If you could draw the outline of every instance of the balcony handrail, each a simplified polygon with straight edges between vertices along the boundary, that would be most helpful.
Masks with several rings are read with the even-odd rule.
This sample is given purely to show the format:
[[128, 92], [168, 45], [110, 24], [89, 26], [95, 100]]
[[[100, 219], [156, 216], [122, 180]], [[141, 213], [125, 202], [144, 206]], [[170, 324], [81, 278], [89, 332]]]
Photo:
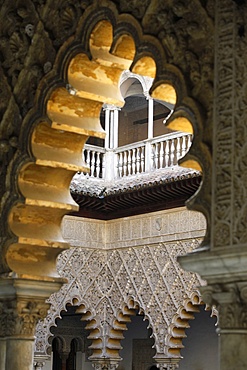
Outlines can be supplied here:
[[85, 144], [84, 147], [84, 149], [88, 149], [92, 151], [96, 151], [102, 153], [106, 153], [106, 149], [102, 147], [90, 144]]
[[83, 151], [85, 160], [90, 169], [89, 177], [112, 181], [112, 180], [135, 175], [173, 166], [177, 164], [179, 159], [185, 155], [191, 145], [192, 139], [192, 134], [180, 132], [176, 132], [158, 136], [158, 137], [147, 139], [112, 149], [107, 149], [86, 143]]
[[114, 149], [110, 149], [108, 150], [112, 150], [117, 153], [122, 152], [120, 151], [131, 149], [144, 145], [149, 142], [152, 143], [160, 142], [166, 140], [174, 138], [181, 137], [187, 135], [189, 135], [189, 133], [186, 133], [179, 131], [180, 132], [164, 134], [153, 138], [148, 139], [144, 139], [140, 141], [124, 145]]

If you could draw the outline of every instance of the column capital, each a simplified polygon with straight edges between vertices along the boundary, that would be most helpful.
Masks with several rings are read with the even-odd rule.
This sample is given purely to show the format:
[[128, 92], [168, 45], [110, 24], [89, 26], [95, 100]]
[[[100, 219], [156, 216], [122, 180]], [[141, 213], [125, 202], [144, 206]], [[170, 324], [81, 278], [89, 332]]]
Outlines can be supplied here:
[[45, 317], [50, 305], [46, 301], [52, 292], [58, 289], [62, 284], [54, 281], [48, 281], [32, 280], [21, 278], [14, 278], [8, 277], [0, 279], [0, 337], [5, 338], [5, 337], [20, 338], [31, 338], [33, 341], [37, 322]]
[[49, 306], [47, 303], [37, 300], [33, 299], [33, 300], [22, 298], [24, 299], [13, 300], [9, 300], [5, 302], [0, 302], [0, 337], [17, 337], [21, 336], [30, 337], [33, 339], [35, 332], [37, 322], [45, 317]]
[[222, 330], [232, 332], [242, 332], [247, 333], [247, 282], [237, 282], [239, 283], [219, 284], [214, 285], [201, 287], [202, 297], [204, 302], [216, 306], [219, 312], [219, 332], [222, 332]]

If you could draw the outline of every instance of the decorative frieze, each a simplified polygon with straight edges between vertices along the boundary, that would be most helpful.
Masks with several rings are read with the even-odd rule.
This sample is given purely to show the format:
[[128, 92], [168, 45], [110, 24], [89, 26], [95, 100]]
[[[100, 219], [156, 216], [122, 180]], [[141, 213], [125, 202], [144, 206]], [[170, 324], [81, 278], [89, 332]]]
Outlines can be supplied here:
[[184, 208], [178, 208], [174, 210], [161, 211], [148, 214], [124, 218], [120, 220], [104, 221], [68, 216], [65, 217], [63, 223], [63, 233], [64, 237], [72, 246], [79, 247], [83, 247], [95, 249], [112, 249], [136, 246], [156, 244], [160, 242], [169, 242], [175, 240], [203, 237], [205, 233], [206, 224], [204, 216], [197, 212], [189, 211]]
[[235, 60], [234, 50], [235, 34], [235, 24], [236, 18], [234, 2], [229, 0], [216, 1], [216, 26], [217, 30], [216, 35], [216, 61], [215, 66], [216, 70], [215, 74], [217, 79], [215, 86], [216, 95], [214, 117], [215, 122], [214, 129], [214, 164], [215, 168], [213, 181], [215, 185], [213, 197], [215, 201], [212, 205], [213, 218], [216, 222], [212, 226], [213, 235], [212, 236], [212, 243], [213, 247], [222, 246], [229, 246], [232, 241], [232, 226], [233, 216], [232, 209], [234, 193], [232, 190], [233, 178], [233, 173], [232, 171], [234, 160], [233, 144], [235, 139], [234, 118], [233, 112], [235, 104], [234, 100]]

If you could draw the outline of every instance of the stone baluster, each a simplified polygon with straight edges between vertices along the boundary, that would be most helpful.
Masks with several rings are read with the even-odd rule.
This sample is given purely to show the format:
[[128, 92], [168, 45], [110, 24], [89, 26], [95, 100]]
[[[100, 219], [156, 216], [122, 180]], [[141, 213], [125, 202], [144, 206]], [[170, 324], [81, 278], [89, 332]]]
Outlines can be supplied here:
[[117, 163], [118, 169], [118, 176], [120, 179], [123, 175], [123, 154], [121, 151], [118, 155], [118, 165]]
[[176, 165], [175, 160], [175, 139], [173, 139], [175, 138], [171, 139], [170, 152], [170, 164], [172, 167], [175, 163]]
[[141, 149], [139, 146], [136, 150], [136, 172], [137, 174], [140, 173], [140, 169], [141, 165], [140, 163], [141, 159], [141, 155], [140, 154]]
[[137, 149], [135, 148], [133, 148], [132, 151], [132, 174], [136, 174], [136, 153]]
[[90, 158], [91, 154], [90, 149], [87, 149], [86, 152], [86, 163], [89, 168], [90, 168]]
[[131, 175], [131, 169], [132, 165], [131, 167], [132, 161], [132, 150], [128, 150], [127, 153], [127, 175]]
[[106, 155], [104, 152], [102, 155], [102, 177], [104, 180], [106, 175], [105, 172], [106, 165], [105, 160]]
[[188, 149], [188, 144], [187, 146], [188, 138], [190, 136], [183, 135], [182, 138], [181, 153], [181, 157], [185, 157], [184, 156], [186, 153]]
[[159, 160], [159, 168], [163, 168], [164, 166], [163, 162], [164, 160], [164, 143], [163, 140], [160, 144]]
[[180, 137], [179, 136], [176, 140], [176, 151], [175, 155], [176, 159], [176, 165], [178, 162], [179, 158], [181, 158], [181, 142], [182, 138]]
[[169, 165], [170, 155], [169, 157], [170, 151], [170, 140], [167, 140], [164, 142], [165, 146], [165, 166], [163, 167], [167, 168]]
[[141, 173], [142, 173], [146, 170], [145, 165], [145, 152], [146, 148], [144, 147], [142, 147], [141, 150], [141, 157], [140, 155], [141, 163], [140, 161], [141, 165]]
[[155, 145], [153, 145], [153, 157], [154, 155], [153, 163], [153, 167], [154, 169], [158, 169], [159, 167], [159, 143], [155, 143]]
[[91, 177], [95, 177], [95, 157], [96, 153], [93, 149], [93, 151], [91, 151], [90, 171], [90, 175]]
[[100, 170], [101, 168], [100, 163], [101, 162], [100, 158], [101, 160], [100, 156], [100, 152], [97, 152], [96, 155], [96, 178], [99, 178], [100, 176]]
[[123, 176], [126, 176], [127, 172], [127, 151], [124, 151], [123, 158]]

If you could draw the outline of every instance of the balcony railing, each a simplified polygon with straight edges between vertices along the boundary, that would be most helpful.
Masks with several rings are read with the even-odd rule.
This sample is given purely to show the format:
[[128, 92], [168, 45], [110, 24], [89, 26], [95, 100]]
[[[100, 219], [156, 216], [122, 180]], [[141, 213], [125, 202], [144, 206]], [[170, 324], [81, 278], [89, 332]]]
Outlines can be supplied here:
[[83, 153], [85, 160], [90, 170], [89, 174], [85, 175], [96, 179], [109, 180], [109, 181], [129, 176], [133, 176], [141, 173], [145, 173], [174, 166], [177, 165], [179, 159], [185, 155], [191, 146], [192, 138], [192, 134], [176, 133], [165, 135], [119, 147], [115, 149], [107, 149], [96, 146], [86, 144]]

